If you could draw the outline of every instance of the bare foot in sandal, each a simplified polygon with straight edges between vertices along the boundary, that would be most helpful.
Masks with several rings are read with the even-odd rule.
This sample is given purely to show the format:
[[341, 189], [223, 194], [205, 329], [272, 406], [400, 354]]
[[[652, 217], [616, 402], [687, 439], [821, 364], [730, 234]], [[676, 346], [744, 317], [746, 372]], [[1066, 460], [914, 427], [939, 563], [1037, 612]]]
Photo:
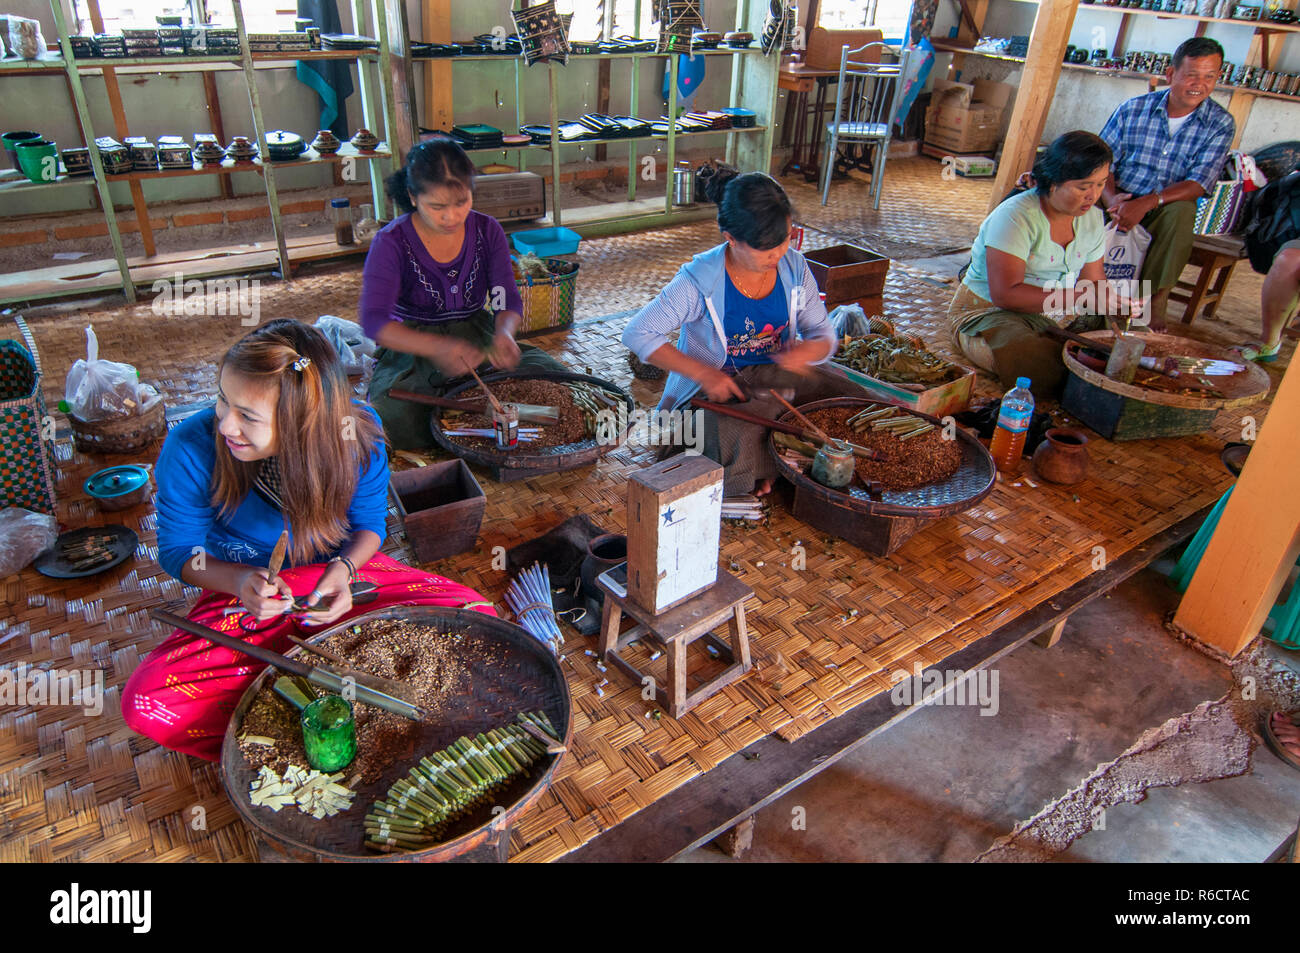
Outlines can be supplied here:
[[773, 481], [770, 479], [764, 479], [757, 482], [753, 492], [756, 497], [761, 497], [771, 493], [773, 486]]

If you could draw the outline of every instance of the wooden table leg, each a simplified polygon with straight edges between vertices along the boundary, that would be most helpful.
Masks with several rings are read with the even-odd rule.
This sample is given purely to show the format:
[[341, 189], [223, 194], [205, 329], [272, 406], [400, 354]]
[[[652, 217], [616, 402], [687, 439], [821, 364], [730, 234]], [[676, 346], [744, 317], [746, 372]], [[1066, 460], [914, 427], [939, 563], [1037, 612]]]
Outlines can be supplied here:
[[601, 631], [600, 635], [599, 652], [602, 659], [606, 659], [611, 651], [616, 651], [622, 612], [622, 608], [612, 598], [607, 595], [603, 602]]
[[740, 822], [714, 839], [713, 844], [719, 848], [724, 854], [735, 859], [739, 859], [751, 849], [755, 825], [755, 817], [751, 815]]
[[670, 713], [673, 718], [678, 718], [686, 712], [687, 690], [687, 640], [680, 637], [665, 647], [668, 649], [668, 666]]
[[1183, 324], [1190, 324], [1194, 319], [1202, 304], [1202, 299], [1211, 276], [1217, 256], [1210, 255], [1207, 260], [1202, 262], [1195, 283], [1189, 292], [1182, 320]]
[[746, 626], [745, 612], [743, 604], [736, 604], [734, 616], [729, 620], [733, 657], [748, 671], [751, 667], [751, 659]]
[[1041, 633], [1033, 638], [1033, 642], [1037, 645], [1044, 648], [1049, 648], [1055, 645], [1060, 640], [1069, 617], [1067, 616], [1058, 621], [1052, 628], [1045, 630]]
[[1237, 262], [1228, 258], [1226, 263], [1221, 266], [1217, 277], [1211, 289], [1212, 300], [1205, 310], [1205, 316], [1208, 320], [1213, 318], [1218, 308], [1229, 280]]

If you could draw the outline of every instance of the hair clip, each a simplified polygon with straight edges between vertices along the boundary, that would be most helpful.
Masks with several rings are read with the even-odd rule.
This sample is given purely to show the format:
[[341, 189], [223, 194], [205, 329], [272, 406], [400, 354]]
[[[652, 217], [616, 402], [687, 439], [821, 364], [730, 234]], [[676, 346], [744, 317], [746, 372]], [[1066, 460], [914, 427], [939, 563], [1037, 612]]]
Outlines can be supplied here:
[[292, 366], [295, 371], [301, 372], [312, 363], [309, 357], [302, 356], [293, 362]]

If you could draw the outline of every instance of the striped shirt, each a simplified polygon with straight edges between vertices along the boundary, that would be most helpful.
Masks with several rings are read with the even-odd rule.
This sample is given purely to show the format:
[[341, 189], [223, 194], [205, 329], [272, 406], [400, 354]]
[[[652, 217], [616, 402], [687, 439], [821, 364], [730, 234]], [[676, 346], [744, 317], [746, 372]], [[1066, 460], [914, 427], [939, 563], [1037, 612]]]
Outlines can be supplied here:
[[1235, 129], [1235, 122], [1229, 113], [1211, 99], [1206, 99], [1190, 114], [1174, 136], [1169, 135], [1168, 92], [1167, 88], [1126, 100], [1114, 111], [1099, 135], [1115, 153], [1112, 170], [1116, 184], [1120, 190], [1136, 196], [1154, 193], [1178, 182], [1189, 180], [1199, 183], [1208, 194], [1221, 177]]

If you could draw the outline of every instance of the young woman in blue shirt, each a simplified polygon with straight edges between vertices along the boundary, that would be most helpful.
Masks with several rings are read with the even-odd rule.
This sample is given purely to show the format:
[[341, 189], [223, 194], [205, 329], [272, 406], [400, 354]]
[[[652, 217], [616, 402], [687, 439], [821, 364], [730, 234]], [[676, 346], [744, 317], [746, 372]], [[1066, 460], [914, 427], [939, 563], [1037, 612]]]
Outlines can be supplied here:
[[[322, 332], [293, 320], [274, 320], [232, 345], [220, 363], [217, 406], [187, 418], [168, 435], [155, 470], [158, 560], [171, 576], [203, 590], [188, 618], [281, 653], [293, 648], [288, 636], [311, 624], [319, 627], [371, 609], [395, 604], [492, 607], [474, 590], [399, 563], [377, 552], [385, 537], [389, 469], [382, 431], [372, 410], [353, 400], [338, 356]], [[248, 657], [178, 629], [143, 661], [127, 682], [122, 699], [123, 716], [131, 728], [175, 750], [216, 761], [230, 713], [263, 667]], [[354, 609], [350, 586], [357, 581], [377, 585], [374, 603]], [[273, 576], [266, 567], [284, 530], [289, 532], [285, 568]], [[321, 610], [309, 613], [294, 605], [296, 597]]]

